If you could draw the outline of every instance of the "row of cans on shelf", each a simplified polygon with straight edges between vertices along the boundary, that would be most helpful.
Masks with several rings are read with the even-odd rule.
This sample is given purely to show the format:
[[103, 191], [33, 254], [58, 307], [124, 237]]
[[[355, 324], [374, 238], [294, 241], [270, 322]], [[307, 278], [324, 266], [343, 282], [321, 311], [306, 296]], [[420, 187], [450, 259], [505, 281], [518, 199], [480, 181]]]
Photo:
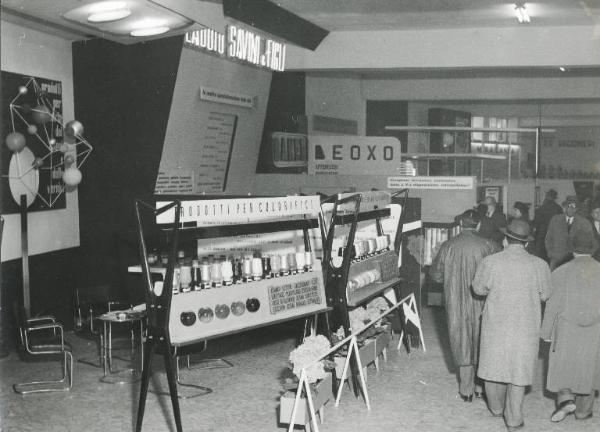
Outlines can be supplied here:
[[195, 260], [189, 265], [184, 264], [174, 268], [173, 285], [173, 294], [185, 292], [224, 287], [236, 284], [248, 283], [265, 279], [282, 277], [295, 274], [312, 271], [314, 261], [312, 252], [305, 251], [285, 254], [275, 254], [264, 256], [253, 256], [223, 258], [210, 262], [207, 258]]
[[[391, 241], [389, 233], [384, 235], [364, 240], [355, 241], [350, 251], [352, 261], [359, 261], [390, 250], [391, 246]], [[347, 238], [344, 242], [344, 246], [340, 247], [338, 251], [338, 256], [343, 257], [346, 249]]]
[[349, 279], [347, 283], [347, 291], [350, 292], [357, 290], [366, 286], [373, 283], [381, 281], [381, 273], [379, 269], [371, 269], [366, 271], [365, 271], [358, 274]]

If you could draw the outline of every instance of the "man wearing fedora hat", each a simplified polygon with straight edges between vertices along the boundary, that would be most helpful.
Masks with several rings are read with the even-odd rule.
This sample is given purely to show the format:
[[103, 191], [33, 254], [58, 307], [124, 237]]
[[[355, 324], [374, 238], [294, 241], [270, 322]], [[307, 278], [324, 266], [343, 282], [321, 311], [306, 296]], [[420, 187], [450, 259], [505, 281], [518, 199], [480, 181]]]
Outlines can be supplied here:
[[[592, 227], [589, 221], [581, 215], [577, 214], [578, 202], [576, 196], [568, 196], [563, 204], [565, 210], [564, 214], [554, 216], [550, 221], [545, 240], [545, 244], [548, 255], [550, 259], [550, 268], [553, 270], [570, 259], [573, 251], [572, 241], [573, 237], [579, 233], [593, 237]], [[594, 239], [595, 248], [597, 247], [596, 240]]]
[[453, 359], [458, 368], [459, 393], [463, 401], [472, 402], [474, 393], [476, 397], [481, 397], [482, 392], [481, 386], [475, 387], [475, 369], [478, 357], [481, 312], [483, 307], [483, 298], [474, 296], [471, 290], [472, 281], [479, 262], [487, 255], [498, 252], [501, 248], [496, 242], [482, 237], [475, 231], [481, 218], [476, 210], [468, 210], [457, 217], [462, 229], [461, 233], [442, 244], [431, 266], [430, 277], [436, 282], [444, 284], [445, 304], [448, 332]]
[[485, 257], [478, 266], [472, 286], [475, 293], [487, 296], [482, 317], [480, 354], [478, 372], [478, 376], [485, 381], [485, 389], [489, 408], [493, 416], [503, 417], [510, 432], [524, 426], [522, 409], [525, 391], [525, 387], [532, 384], [535, 366], [538, 355], [541, 318], [541, 302], [550, 295], [550, 272], [547, 262], [525, 251], [525, 244], [531, 240], [529, 223], [514, 219], [505, 230], [504, 251]]
[[547, 303], [541, 333], [541, 338], [552, 343], [549, 356], [549, 366], [547, 380], [547, 389], [557, 394], [557, 410], [551, 415], [551, 421], [557, 422], [561, 421], [572, 412], [578, 420], [591, 418], [596, 389], [600, 391], [600, 263], [591, 257], [594, 247], [593, 239], [581, 231], [573, 237], [573, 249], [574, 259], [552, 272], [553, 291]]

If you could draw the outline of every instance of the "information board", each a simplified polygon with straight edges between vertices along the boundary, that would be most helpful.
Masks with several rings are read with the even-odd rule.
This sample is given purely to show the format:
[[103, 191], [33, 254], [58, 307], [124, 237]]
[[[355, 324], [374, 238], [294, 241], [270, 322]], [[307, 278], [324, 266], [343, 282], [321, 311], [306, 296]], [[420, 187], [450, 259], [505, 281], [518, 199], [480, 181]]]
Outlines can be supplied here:
[[281, 312], [293, 310], [305, 307], [311, 305], [319, 305], [322, 301], [321, 290], [318, 281], [318, 277], [307, 280], [297, 281], [288, 284], [271, 286], [268, 289], [269, 305], [271, 314], [275, 315]]
[[232, 114], [216, 112], [209, 112], [204, 139], [200, 144], [202, 148], [200, 152], [199, 169], [196, 184], [196, 193], [217, 193], [225, 191], [231, 155], [237, 123], [237, 116]]

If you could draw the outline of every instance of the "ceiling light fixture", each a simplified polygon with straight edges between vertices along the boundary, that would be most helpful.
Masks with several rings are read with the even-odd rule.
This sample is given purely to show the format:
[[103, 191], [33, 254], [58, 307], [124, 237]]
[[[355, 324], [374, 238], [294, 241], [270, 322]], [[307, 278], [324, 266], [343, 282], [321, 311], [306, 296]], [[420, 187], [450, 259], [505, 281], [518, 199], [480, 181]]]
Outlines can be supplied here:
[[519, 23], [529, 23], [530, 21], [530, 17], [526, 9], [524, 1], [523, 3], [515, 3], [514, 11]]
[[127, 8], [127, 2], [123, 1], [102, 1], [93, 3], [86, 5], [86, 9], [87, 9], [89, 13], [94, 14], [103, 12], [107, 12], [116, 10], [125, 9]]
[[160, 19], [147, 18], [137, 21], [130, 26], [134, 29], [130, 31], [130, 35], [136, 37], [142, 37], [158, 35], [168, 32], [170, 28], [164, 20]]
[[126, 8], [122, 9], [119, 9], [101, 12], [94, 13], [88, 16], [87, 21], [93, 23], [99, 23], [116, 21], [127, 17], [131, 14], [131, 10]]

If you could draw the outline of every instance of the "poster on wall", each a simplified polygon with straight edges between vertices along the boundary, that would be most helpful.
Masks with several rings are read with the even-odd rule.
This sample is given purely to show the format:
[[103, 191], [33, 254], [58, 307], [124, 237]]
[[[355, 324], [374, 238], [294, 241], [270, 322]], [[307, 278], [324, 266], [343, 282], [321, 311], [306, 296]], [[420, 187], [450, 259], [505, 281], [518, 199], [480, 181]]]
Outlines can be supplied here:
[[335, 136], [309, 136], [308, 175], [390, 175], [397, 174], [401, 159], [401, 144], [397, 137]]
[[[49, 202], [53, 209], [66, 209], [66, 199], [62, 185], [62, 170], [64, 153], [60, 151], [50, 151], [48, 145], [59, 150], [63, 142], [62, 119], [62, 82], [43, 78], [0, 71], [2, 102], [2, 120], [0, 126], [0, 135], [2, 139], [3, 155], [1, 167], [1, 214], [18, 213], [20, 208], [17, 202], [22, 194], [27, 196], [28, 211], [41, 211], [50, 209]], [[6, 146], [7, 137], [16, 132], [25, 138], [25, 147], [17, 152], [11, 152]], [[44, 109], [48, 110], [57, 121], [52, 120], [50, 116], [46, 115]]]

